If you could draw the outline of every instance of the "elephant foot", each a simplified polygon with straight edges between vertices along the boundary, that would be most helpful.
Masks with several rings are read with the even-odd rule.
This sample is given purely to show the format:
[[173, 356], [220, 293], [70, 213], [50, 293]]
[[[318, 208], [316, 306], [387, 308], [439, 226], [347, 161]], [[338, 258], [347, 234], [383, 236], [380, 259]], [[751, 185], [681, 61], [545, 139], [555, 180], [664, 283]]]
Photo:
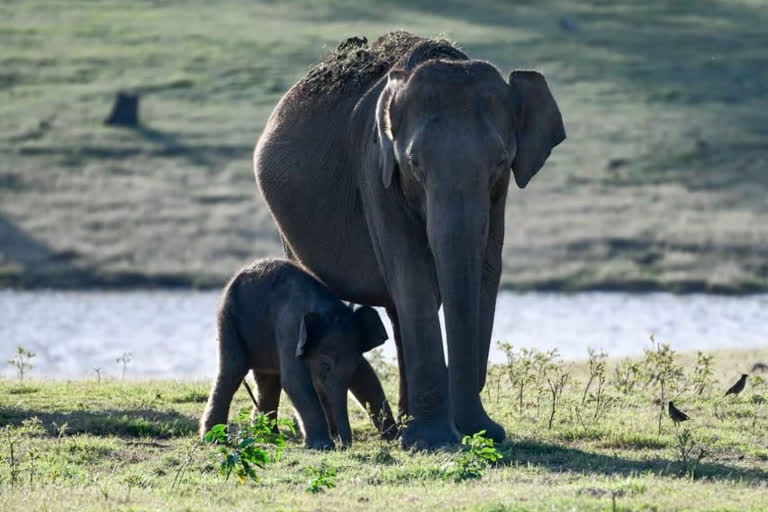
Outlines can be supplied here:
[[467, 435], [472, 435], [481, 431], [485, 431], [485, 437], [492, 439], [496, 443], [502, 442], [507, 437], [503, 427], [489, 418], [484, 412], [481, 417], [470, 418], [466, 421], [456, 420], [456, 425], [458, 430], [462, 436]]
[[326, 451], [335, 449], [335, 445], [333, 441], [329, 438], [321, 438], [309, 439], [309, 438], [304, 441], [305, 448], [312, 449], [310, 450]]
[[459, 440], [459, 435], [454, 425], [450, 421], [438, 420], [425, 421], [415, 419], [407, 423], [401, 433], [400, 444], [403, 449], [428, 450], [433, 450], [439, 448], [458, 444]]

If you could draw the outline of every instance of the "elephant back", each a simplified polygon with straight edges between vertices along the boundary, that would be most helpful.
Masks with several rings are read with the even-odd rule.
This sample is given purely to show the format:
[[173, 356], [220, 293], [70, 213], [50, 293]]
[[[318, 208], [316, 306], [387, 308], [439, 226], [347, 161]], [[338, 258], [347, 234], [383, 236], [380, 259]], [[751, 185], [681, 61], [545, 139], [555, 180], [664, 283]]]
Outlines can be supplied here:
[[467, 56], [445, 40], [436, 40], [422, 37], [403, 31], [395, 31], [381, 36], [370, 45], [365, 37], [352, 37], [342, 42], [320, 62], [313, 66], [288, 94], [300, 103], [329, 101], [335, 103], [342, 99], [356, 101], [371, 87], [393, 67], [410, 69], [427, 60], [438, 58], [456, 60], [468, 60]]

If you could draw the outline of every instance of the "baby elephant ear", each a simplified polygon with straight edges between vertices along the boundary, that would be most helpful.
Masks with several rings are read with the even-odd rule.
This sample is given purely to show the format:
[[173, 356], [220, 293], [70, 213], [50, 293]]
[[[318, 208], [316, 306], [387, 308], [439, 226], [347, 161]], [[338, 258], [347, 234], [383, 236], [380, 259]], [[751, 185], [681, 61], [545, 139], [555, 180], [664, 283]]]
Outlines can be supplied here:
[[364, 306], [357, 309], [354, 313], [361, 330], [361, 353], [367, 352], [383, 344], [388, 339], [388, 335], [384, 326], [378, 314], [375, 309], [369, 306]]
[[323, 315], [313, 312], [309, 312], [304, 315], [300, 328], [298, 342], [296, 350], [296, 357], [300, 359], [304, 358], [311, 349], [314, 342], [318, 339], [323, 320]]

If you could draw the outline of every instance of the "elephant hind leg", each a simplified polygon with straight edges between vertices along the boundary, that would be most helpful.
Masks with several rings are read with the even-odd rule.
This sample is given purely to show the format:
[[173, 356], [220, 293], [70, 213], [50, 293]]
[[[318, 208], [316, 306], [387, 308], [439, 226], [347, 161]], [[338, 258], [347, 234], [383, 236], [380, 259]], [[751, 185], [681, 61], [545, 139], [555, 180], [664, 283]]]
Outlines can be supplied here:
[[368, 361], [364, 359], [350, 381], [350, 390], [360, 405], [368, 413], [373, 424], [384, 439], [390, 440], [395, 438], [397, 434], [397, 427], [380, 381], [378, 377]]
[[219, 349], [217, 374], [204, 412], [200, 424], [200, 433], [201, 439], [214, 426], [218, 424], [227, 424], [229, 409], [234, 395], [249, 370], [248, 366], [247, 357], [244, 346], [237, 330], [230, 319], [225, 315], [219, 315], [218, 335]]
[[277, 420], [280, 397], [282, 388], [279, 375], [272, 375], [258, 374], [254, 373], [254, 378], [257, 385], [256, 399], [257, 403], [254, 412], [262, 413], [266, 415], [271, 419]]
[[214, 426], [218, 424], [227, 424], [229, 410], [233, 397], [236, 391], [241, 384], [248, 370], [246, 361], [236, 358], [236, 360], [227, 360], [220, 363], [218, 373], [214, 382], [200, 425], [200, 434], [201, 438]]

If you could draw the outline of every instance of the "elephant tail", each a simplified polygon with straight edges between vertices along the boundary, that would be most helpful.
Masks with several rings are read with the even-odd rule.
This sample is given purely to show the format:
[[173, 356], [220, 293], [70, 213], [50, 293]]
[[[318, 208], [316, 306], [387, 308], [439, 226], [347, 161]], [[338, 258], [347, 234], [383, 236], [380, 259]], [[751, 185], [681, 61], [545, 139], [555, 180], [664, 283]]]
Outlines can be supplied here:
[[237, 304], [232, 291], [237, 282], [237, 276], [227, 287], [218, 311], [217, 320], [218, 364], [217, 372], [205, 410], [200, 423], [200, 433], [201, 439], [214, 426], [218, 424], [227, 424], [229, 409], [235, 393], [242, 382], [248, 371], [248, 356], [245, 343], [237, 327], [239, 321], [237, 313]]

